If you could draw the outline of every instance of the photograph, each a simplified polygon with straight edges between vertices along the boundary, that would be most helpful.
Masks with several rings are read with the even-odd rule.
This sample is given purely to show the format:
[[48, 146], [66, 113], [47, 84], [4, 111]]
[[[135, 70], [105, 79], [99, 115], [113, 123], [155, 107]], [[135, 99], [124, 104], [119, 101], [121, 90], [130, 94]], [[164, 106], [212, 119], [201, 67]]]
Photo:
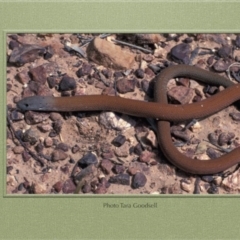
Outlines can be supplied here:
[[238, 109], [240, 73], [240, 34], [234, 33], [23, 33], [7, 33], [6, 42], [7, 125], [6, 144], [6, 194], [38, 194], [61, 195], [67, 194], [90, 195], [174, 195], [192, 195], [197, 194], [204, 195], [239, 194], [240, 188], [239, 158], [240, 154], [240, 113]]

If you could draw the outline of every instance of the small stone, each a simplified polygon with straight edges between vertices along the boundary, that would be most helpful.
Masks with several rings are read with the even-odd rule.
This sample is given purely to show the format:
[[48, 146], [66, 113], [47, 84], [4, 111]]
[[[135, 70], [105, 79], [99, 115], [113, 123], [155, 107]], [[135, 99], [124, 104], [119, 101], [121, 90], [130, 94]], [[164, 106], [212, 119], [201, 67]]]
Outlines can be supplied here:
[[209, 157], [210, 159], [214, 159], [219, 157], [222, 155], [220, 154], [222, 153], [218, 152], [212, 148], [207, 148], [206, 153]]
[[109, 179], [109, 182], [114, 184], [129, 185], [130, 185], [130, 176], [127, 174], [121, 173], [123, 174], [119, 174], [115, 176], [111, 176]]
[[69, 146], [65, 143], [62, 142], [58, 144], [56, 148], [57, 149], [59, 149], [65, 152], [67, 152], [69, 148]]
[[107, 159], [103, 159], [101, 162], [100, 166], [102, 170], [105, 174], [110, 174], [113, 167], [113, 163], [109, 160]]
[[67, 194], [74, 193], [74, 192], [76, 189], [76, 187], [72, 180], [73, 179], [70, 179], [66, 180], [63, 184], [63, 185], [62, 189], [63, 193]]
[[240, 112], [236, 113], [230, 113], [229, 116], [231, 116], [233, 120], [238, 121], [240, 121]]
[[47, 77], [47, 82], [50, 89], [55, 88], [58, 83], [58, 78], [54, 76], [49, 76], [51, 77]]
[[13, 40], [12, 39], [9, 43], [9, 49], [13, 50], [14, 48], [18, 48], [20, 45], [17, 41]]
[[190, 84], [190, 79], [188, 78], [180, 78], [177, 83], [179, 85], [181, 85], [185, 87], [189, 88]]
[[91, 185], [90, 184], [86, 182], [87, 183], [83, 185], [82, 190], [83, 193], [87, 193], [91, 192]]
[[224, 45], [219, 49], [218, 49], [217, 53], [219, 56], [220, 57], [224, 59], [225, 59], [231, 56], [232, 51], [232, 47], [228, 45]]
[[63, 151], [59, 149], [58, 150], [54, 150], [52, 154], [52, 161], [55, 162], [61, 160], [65, 160], [68, 156], [68, 154], [67, 154]]
[[221, 72], [225, 72], [228, 68], [228, 64], [227, 64], [221, 59], [220, 59], [214, 63], [213, 68], [215, 71], [220, 73]]
[[158, 147], [158, 143], [157, 138], [155, 134], [151, 129], [146, 136], [146, 140], [150, 142], [152, 146], [152, 147], [157, 148]]
[[60, 134], [62, 129], [62, 126], [63, 122], [59, 119], [59, 120], [54, 121], [52, 126], [54, 131], [57, 133], [55, 134]]
[[64, 75], [59, 84], [59, 91], [66, 91], [73, 90], [77, 87], [75, 79], [70, 77], [66, 75]]
[[120, 174], [124, 172], [125, 171], [125, 167], [122, 165], [117, 164], [115, 165], [114, 166], [112, 169], [115, 174]]
[[107, 188], [101, 184], [100, 183], [94, 191], [95, 194], [103, 194], [107, 193]]
[[127, 171], [131, 176], [135, 175], [139, 170], [135, 167], [134, 166], [130, 166]]
[[128, 80], [127, 78], [123, 78], [119, 80], [116, 83], [116, 87], [118, 92], [123, 94], [129, 92], [133, 92], [135, 88], [136, 84], [136, 83], [135, 79], [131, 80]]
[[29, 161], [30, 157], [31, 158], [30, 154], [25, 151], [22, 153], [23, 162], [24, 161], [25, 162]]
[[35, 150], [39, 153], [41, 153], [43, 151], [44, 147], [42, 143], [39, 143], [35, 146]]
[[37, 126], [40, 131], [44, 133], [50, 132], [52, 130], [52, 126], [49, 124], [45, 125], [41, 125]]
[[149, 160], [153, 160], [152, 159], [155, 155], [155, 154], [146, 150], [144, 151], [143, 151], [139, 157], [139, 161], [142, 162], [147, 163], [151, 161]]
[[50, 114], [50, 118], [53, 122], [54, 121], [62, 119], [62, 118], [61, 114], [55, 112], [51, 112]]
[[47, 60], [51, 58], [54, 54], [54, 51], [52, 47], [51, 46], [47, 46], [45, 47], [46, 51], [44, 55], [44, 59]]
[[35, 183], [32, 185], [33, 191], [35, 194], [46, 194], [47, 190], [46, 192], [46, 186], [42, 184], [36, 183]]
[[39, 136], [37, 132], [34, 130], [30, 128], [31, 129], [28, 129], [25, 133], [24, 131], [23, 137], [24, 138], [22, 138], [24, 142], [28, 142], [32, 145], [33, 145], [39, 140]]
[[239, 33], [236, 37], [235, 42], [236, 47], [240, 48], [240, 35]]
[[32, 44], [24, 44], [24, 45], [14, 48], [9, 58], [9, 62], [14, 64], [18, 66], [24, 65], [26, 63], [35, 61], [38, 57], [43, 55], [46, 51], [46, 50], [44, 47]]
[[26, 122], [28, 125], [32, 125], [35, 124], [40, 123], [48, 119], [48, 114], [44, 113], [31, 111], [27, 111], [25, 114], [25, 118]]
[[194, 188], [194, 187], [190, 182], [183, 179], [183, 180], [180, 181], [180, 185], [181, 189], [187, 192], [193, 192]]
[[22, 146], [17, 146], [13, 148], [13, 152], [16, 154], [19, 154], [23, 153], [24, 149]]
[[115, 152], [115, 154], [119, 157], [127, 157], [129, 154], [129, 144], [128, 146], [127, 142], [120, 147], [116, 148], [114, 152]]
[[214, 56], [210, 56], [207, 60], [207, 64], [210, 66], [213, 64], [214, 60]]
[[178, 103], [185, 104], [189, 103], [191, 99], [192, 99], [194, 95], [194, 91], [193, 89], [182, 86], [178, 86], [171, 88], [167, 93], [167, 94], [169, 97], [171, 99], [178, 102]]
[[25, 69], [23, 70], [16, 75], [16, 78], [20, 83], [25, 84], [29, 82], [31, 80], [29, 74], [28, 75], [28, 71], [29, 70]]
[[205, 175], [201, 177], [202, 180], [206, 182], [211, 183], [214, 179], [215, 178], [211, 175]]
[[143, 151], [142, 145], [139, 143], [134, 147], [134, 152], [136, 155], [140, 155]]
[[81, 78], [82, 77], [86, 75], [89, 75], [91, 73], [92, 69], [92, 65], [85, 63], [84, 62], [82, 66], [76, 73], [77, 77]]
[[73, 154], [77, 153], [80, 149], [81, 148], [77, 145], [74, 145], [72, 148], [72, 152]]
[[123, 135], [121, 134], [119, 135], [115, 138], [113, 139], [112, 144], [117, 147], [118, 147], [122, 146], [125, 142], [126, 141], [126, 137]]
[[21, 113], [15, 110], [12, 111], [10, 116], [12, 121], [19, 121], [24, 119], [24, 115]]
[[219, 188], [215, 185], [213, 184], [209, 187], [211, 188], [208, 188], [207, 192], [210, 194], [219, 194]]
[[45, 137], [44, 144], [46, 147], [51, 147], [53, 144], [53, 142], [52, 138], [48, 137], [46, 139]]
[[14, 166], [7, 166], [7, 174], [8, 174], [12, 175], [13, 167]]
[[90, 165], [95, 164], [99, 163], [98, 162], [97, 156], [94, 153], [90, 152], [88, 153], [81, 158], [78, 162], [78, 163], [81, 168], [85, 168]]
[[66, 164], [65, 165], [60, 167], [60, 170], [65, 174], [69, 174], [69, 166], [70, 165]]
[[53, 186], [53, 188], [58, 194], [60, 192], [63, 186], [63, 183], [60, 181], [56, 182]]
[[32, 78], [32, 80], [41, 84], [42, 85], [46, 83], [47, 79], [48, 76], [53, 73], [55, 68], [56, 68], [55, 64], [51, 63], [47, 63], [42, 65], [41, 65], [34, 68], [30, 69], [29, 73]]
[[132, 188], [136, 189], [142, 187], [144, 187], [147, 181], [147, 179], [145, 175], [141, 172], [138, 172], [133, 176], [132, 181]]
[[143, 69], [140, 68], [135, 71], [135, 75], [136, 77], [141, 79], [144, 78], [144, 73]]
[[222, 133], [219, 135], [218, 142], [219, 145], [222, 146], [225, 144], [229, 144], [231, 140], [235, 137], [235, 134], [232, 132], [228, 132], [230, 133]]
[[154, 78], [155, 74], [151, 68], [147, 67], [145, 70], [145, 74], [152, 78], [153, 76]]
[[135, 55], [129, 51], [123, 49], [119, 46], [116, 45], [112, 42], [99, 38], [101, 37], [96, 37], [90, 43], [87, 48], [86, 52], [89, 60], [90, 60], [100, 65], [116, 69], [131, 69], [135, 62]]
[[184, 43], [180, 43], [172, 48], [170, 54], [171, 54], [171, 58], [176, 62], [182, 64], [187, 64], [187, 66], [190, 62], [190, 57], [189, 57], [191, 52], [191, 48], [189, 44]]

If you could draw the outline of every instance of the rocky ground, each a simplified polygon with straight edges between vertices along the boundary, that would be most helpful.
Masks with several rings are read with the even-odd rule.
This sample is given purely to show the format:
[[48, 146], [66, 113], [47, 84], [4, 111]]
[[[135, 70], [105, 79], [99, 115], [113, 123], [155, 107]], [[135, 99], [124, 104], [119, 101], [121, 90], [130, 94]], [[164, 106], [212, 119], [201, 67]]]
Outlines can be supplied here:
[[[16, 108], [16, 102], [25, 97], [37, 95], [46, 96], [69, 96], [98, 94], [113, 95], [145, 101], [153, 101], [153, 79], [163, 68], [181, 63], [192, 65], [215, 72], [235, 82], [240, 81], [240, 36], [235, 34], [12, 34], [7, 36], [7, 96], [8, 116], [6, 173], [7, 194], [67, 194], [71, 193], [86, 194], [237, 194], [239, 190], [239, 167], [235, 166], [219, 174], [203, 176], [198, 176], [181, 171], [167, 161], [158, 148], [154, 120], [128, 116], [111, 112], [36, 112], [32, 111], [22, 112]], [[172, 124], [172, 138], [177, 148], [187, 156], [207, 161], [223, 154], [222, 149], [232, 149], [240, 146], [239, 113], [235, 106], [230, 106], [216, 114], [201, 120], [183, 132], [183, 128], [190, 122]], [[189, 103], [201, 100], [218, 92], [222, 88], [205, 86], [190, 79], [182, 78], [170, 81], [168, 95], [171, 103]]]

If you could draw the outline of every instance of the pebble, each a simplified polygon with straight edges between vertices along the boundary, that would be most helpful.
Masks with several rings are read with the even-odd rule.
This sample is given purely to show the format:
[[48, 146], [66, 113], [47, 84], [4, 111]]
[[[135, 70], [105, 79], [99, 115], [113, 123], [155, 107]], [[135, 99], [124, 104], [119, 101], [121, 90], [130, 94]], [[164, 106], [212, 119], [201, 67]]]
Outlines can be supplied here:
[[126, 158], [124, 157], [128, 157], [129, 153], [129, 144], [127, 144], [127, 141], [126, 143], [119, 147], [114, 150], [114, 153], [117, 155], [115, 156]]
[[158, 146], [158, 143], [157, 138], [154, 132], [155, 131], [150, 130], [147, 134], [146, 137], [146, 139], [149, 143], [150, 141], [151, 146], [155, 148], [159, 147]]
[[90, 152], [88, 153], [81, 158], [78, 162], [78, 164], [81, 168], [85, 168], [89, 166], [90, 165], [99, 163], [98, 162], [97, 156], [94, 153]]
[[114, 165], [113, 164], [110, 160], [106, 159], [103, 159], [100, 164], [100, 166], [102, 170], [105, 174], [110, 174], [112, 169]]
[[46, 186], [42, 184], [36, 183], [35, 182], [32, 186], [33, 193], [38, 194], [46, 194], [47, 193]]
[[132, 181], [132, 188], [136, 189], [139, 188], [144, 187], [147, 181], [147, 179], [145, 175], [142, 172], [138, 172], [133, 176]]
[[211, 143], [215, 145], [218, 144], [218, 134], [215, 132], [208, 134], [208, 139], [210, 142]]
[[140, 68], [135, 71], [135, 75], [136, 77], [141, 79], [144, 78], [144, 73], [143, 69]]
[[119, 80], [116, 83], [116, 87], [118, 92], [122, 94], [129, 92], [133, 92], [135, 89], [136, 84], [136, 80], [134, 79], [130, 80], [126, 78], [123, 78]]
[[61, 160], [65, 160], [68, 156], [68, 154], [67, 154], [63, 151], [59, 149], [55, 150], [52, 152], [52, 161], [55, 162]]
[[240, 48], [240, 34], [237, 34], [235, 41], [235, 46], [238, 48]]
[[129, 166], [127, 172], [132, 176], [136, 174], [139, 170], [137, 167], [133, 166]]
[[51, 120], [54, 121], [62, 119], [62, 117], [60, 113], [55, 112], [51, 112], [49, 117], [50, 117]]
[[71, 148], [73, 149], [71, 150], [73, 154], [77, 153], [80, 149], [81, 148], [77, 145], [75, 145]]
[[238, 112], [236, 113], [230, 113], [229, 115], [232, 119], [236, 121], [240, 121], [240, 113]]
[[24, 162], [30, 161], [28, 160], [31, 158], [30, 154], [25, 151], [23, 151], [22, 156]]
[[29, 145], [34, 145], [39, 140], [39, 136], [37, 132], [34, 130], [30, 128], [31, 129], [29, 129], [23, 133], [23, 137], [22, 138], [24, 142], [28, 142], [31, 144]]
[[60, 134], [62, 127], [63, 122], [59, 119], [59, 120], [54, 121], [52, 125], [53, 129], [56, 133], [56, 134]]
[[69, 166], [70, 165], [66, 164], [65, 165], [60, 167], [60, 170], [65, 174], [69, 174]]
[[127, 129], [135, 125], [136, 123], [136, 121], [131, 118], [131, 117], [127, 115], [123, 115], [119, 116], [119, 115], [112, 112], [102, 112], [99, 116], [99, 122], [107, 128], [112, 128], [116, 130], [122, 131]]
[[129, 185], [130, 185], [130, 178], [129, 174], [123, 173], [121, 174], [119, 174], [115, 176], [111, 176], [109, 179], [109, 182], [114, 184]]
[[40, 123], [48, 119], [49, 115], [46, 113], [37, 112], [31, 111], [27, 111], [25, 114], [25, 120], [28, 125], [32, 125]]
[[82, 77], [86, 75], [89, 75], [91, 73], [92, 69], [92, 65], [85, 63], [83, 63], [82, 67], [78, 69], [78, 71], [76, 73], [77, 77], [81, 78]]
[[171, 88], [167, 93], [168, 97], [173, 100], [179, 102], [177, 103], [185, 104], [189, 103], [191, 99], [192, 99], [194, 95], [194, 91], [193, 89], [182, 86], [178, 86]]
[[58, 193], [62, 190], [63, 184], [61, 181], [56, 182], [53, 186], [53, 189]]
[[211, 184], [207, 191], [209, 194], [219, 194], [219, 189], [216, 185], [212, 184]]
[[26, 69], [22, 70], [21, 72], [17, 73], [16, 78], [20, 83], [25, 84], [26, 84], [31, 80], [29, 74], [28, 75], [28, 70]]
[[54, 54], [54, 51], [52, 47], [51, 46], [47, 46], [45, 47], [46, 51], [44, 54], [44, 59], [47, 60], [51, 58]]
[[144, 151], [143, 151], [139, 157], [139, 160], [140, 162], [149, 163], [155, 155], [155, 154], [146, 150]]
[[19, 121], [24, 119], [24, 115], [21, 113], [15, 110], [12, 111], [10, 116], [12, 121]]
[[5, 173], [12, 175], [13, 171], [14, 167], [13, 169], [13, 166], [7, 166], [7, 172]]
[[191, 48], [189, 44], [184, 43], [180, 43], [172, 48], [170, 52], [171, 58], [176, 62], [182, 64], [187, 64], [187, 66], [190, 62], [190, 57], [189, 57], [191, 52]]
[[221, 153], [212, 148], [208, 147], [210, 148], [207, 148], [206, 153], [209, 157], [210, 159], [214, 159], [220, 157], [221, 155]]
[[143, 151], [142, 145], [139, 143], [134, 147], [134, 150], [133, 150], [135, 154], [139, 156]]
[[16, 154], [19, 154], [23, 153], [24, 149], [22, 146], [17, 146], [13, 148], [13, 152]]
[[74, 193], [74, 192], [76, 189], [76, 187], [72, 180], [73, 179], [69, 179], [67, 180], [63, 183], [62, 192], [66, 194]]
[[120, 134], [112, 140], [112, 144], [117, 147], [119, 147], [123, 145], [126, 141], [126, 137], [124, 135]]
[[189, 193], [189, 192], [193, 192], [194, 188], [194, 185], [191, 184], [191, 182], [184, 179], [180, 181], [180, 185], [181, 189]]
[[45, 147], [51, 147], [53, 145], [53, 141], [52, 138], [48, 137], [47, 136], [44, 140], [44, 143]]
[[151, 78], [152, 78], [156, 75], [155, 74], [151, 68], [147, 67], [144, 72], [145, 72], [145, 74], [149, 76]]
[[116, 45], [112, 42], [106, 40], [99, 37], [94, 38], [91, 42], [90, 42], [86, 50], [87, 55], [89, 60], [90, 60], [100, 65], [118, 70], [127, 69], [128, 69], [132, 68], [135, 62], [135, 54], [134, 54], [129, 51], [122, 49], [120, 46]]
[[62, 142], [58, 144], [56, 148], [56, 149], [60, 149], [65, 152], [67, 152], [69, 150], [69, 146], [65, 143]]
[[232, 47], [229, 45], [224, 45], [220, 48], [219, 48], [217, 52], [218, 56], [224, 59], [229, 58], [231, 55], [232, 51]]
[[67, 91], [76, 89], [77, 85], [75, 79], [71, 77], [70, 77], [67, 75], [65, 75], [65, 77], [64, 75], [60, 81], [59, 86], [59, 91]]
[[51, 131], [52, 130], [52, 126], [49, 124], [45, 124], [47, 125], [38, 125], [37, 127], [41, 132], [46, 133]]
[[103, 194], [107, 193], [107, 189], [103, 184], [99, 184], [95, 190], [94, 191], [95, 194]]
[[87, 182], [83, 185], [82, 190], [82, 192], [85, 193], [90, 193], [91, 191], [91, 185]]
[[218, 138], [218, 143], [221, 147], [222, 146], [226, 144], [230, 144], [231, 140], [235, 137], [235, 134], [232, 132], [230, 132], [226, 133], [224, 132], [220, 134]]
[[221, 72], [225, 72], [228, 68], [228, 64], [227, 64], [221, 59], [220, 59], [214, 63], [213, 68], [215, 71], [220, 73]]
[[112, 169], [115, 174], [120, 174], [124, 172], [125, 171], [125, 167], [123, 165], [115, 164], [113, 168]]
[[43, 55], [46, 51], [46, 50], [44, 47], [32, 44], [24, 44], [24, 45], [14, 48], [9, 58], [9, 62], [14, 64], [18, 66], [24, 65], [26, 63], [35, 61], [38, 57]]
[[30, 69], [29, 74], [31, 77], [33, 81], [37, 82], [42, 85], [46, 83], [47, 79], [47, 77], [55, 72], [55, 69], [58, 67], [53, 63], [45, 63], [47, 64], [43, 64], [34, 68]]

